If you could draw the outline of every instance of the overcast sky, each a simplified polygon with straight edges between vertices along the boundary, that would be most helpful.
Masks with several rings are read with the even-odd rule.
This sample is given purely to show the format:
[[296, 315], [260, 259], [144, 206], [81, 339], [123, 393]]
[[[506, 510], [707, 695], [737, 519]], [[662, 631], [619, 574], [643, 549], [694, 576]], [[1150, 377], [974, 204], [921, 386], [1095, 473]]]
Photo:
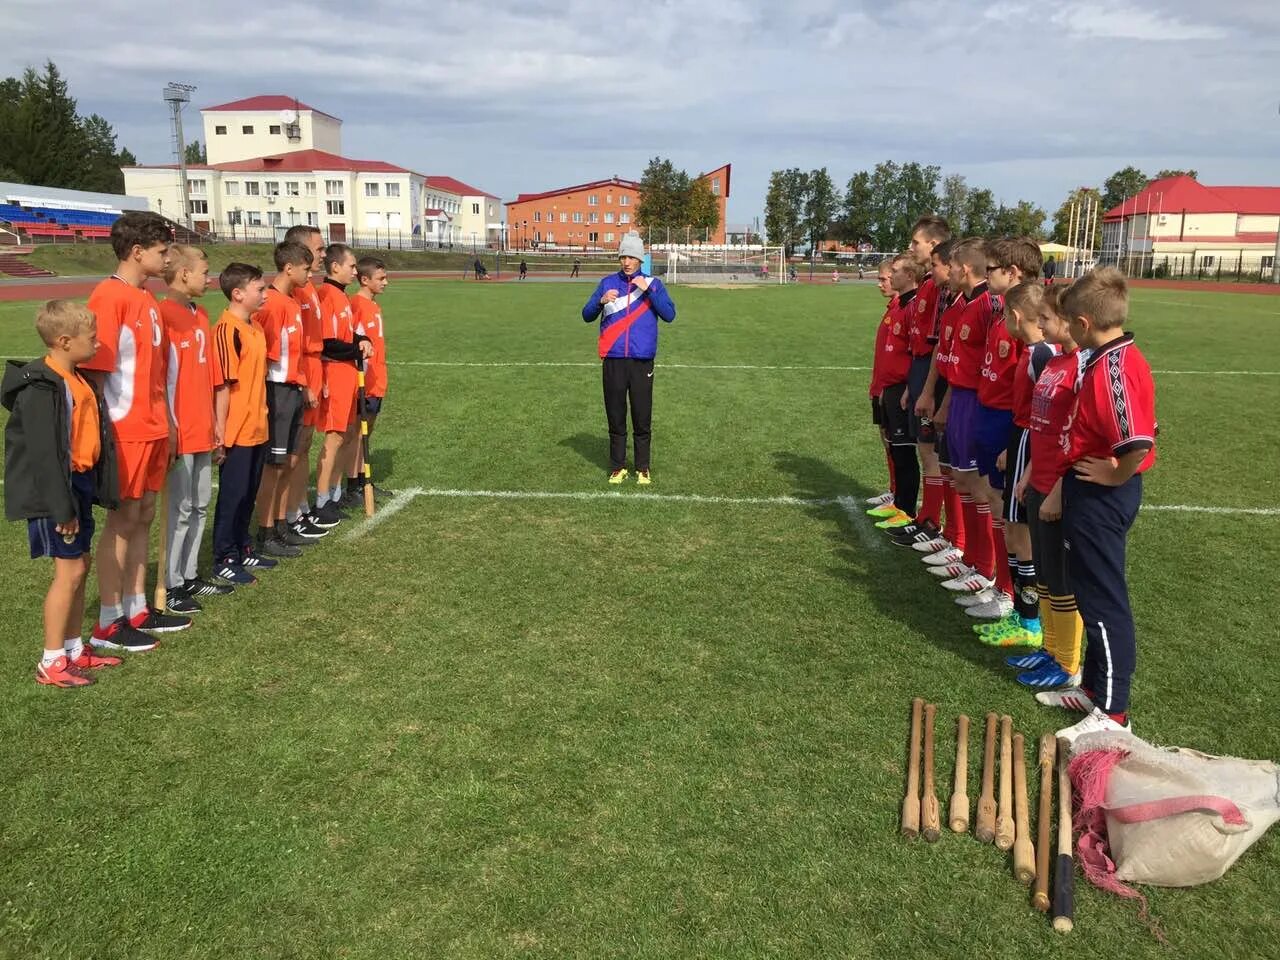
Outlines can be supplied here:
[[[101, 112], [143, 164], [171, 161], [163, 87], [168, 80], [195, 84], [194, 108], [264, 93], [288, 94], [342, 119], [344, 154], [457, 177], [504, 198], [609, 176], [638, 177], [650, 156], [664, 155], [693, 174], [732, 162], [731, 224], [760, 216], [771, 169], [827, 166], [838, 185], [881, 159], [935, 163], [1010, 202], [1030, 198], [1052, 211], [1071, 187], [1098, 183], [1120, 166], [1197, 168], [1207, 184], [1280, 184], [1280, 3], [1275, 0], [1114, 0], [1094, 2], [806, 0], [802, 3], [699, 0], [622, 4], [600, 0], [524, 0], [519, 5], [448, 0], [368, 0], [358, 3], [227, 0], [174, 7], [117, 0], [0, 0], [0, 67], [7, 76], [49, 58], [65, 72], [82, 113]], [[178, 11], [202, 8], [208, 13], [187, 23]], [[193, 109], [188, 129], [200, 129]]]

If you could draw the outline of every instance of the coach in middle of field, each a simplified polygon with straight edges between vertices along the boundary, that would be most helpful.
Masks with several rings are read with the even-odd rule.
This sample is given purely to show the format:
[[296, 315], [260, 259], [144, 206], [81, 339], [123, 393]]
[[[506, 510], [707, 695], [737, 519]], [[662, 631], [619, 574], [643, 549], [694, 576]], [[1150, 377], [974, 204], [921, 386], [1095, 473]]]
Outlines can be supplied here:
[[635, 446], [634, 459], [638, 485], [650, 484], [650, 449], [653, 378], [658, 336], [657, 319], [672, 323], [677, 311], [662, 282], [641, 272], [644, 247], [638, 234], [631, 232], [624, 236], [619, 247], [620, 271], [602, 278], [584, 307], [581, 315], [588, 324], [600, 318], [598, 350], [602, 360], [603, 392], [610, 442], [610, 484], [620, 484], [626, 480], [628, 395]]

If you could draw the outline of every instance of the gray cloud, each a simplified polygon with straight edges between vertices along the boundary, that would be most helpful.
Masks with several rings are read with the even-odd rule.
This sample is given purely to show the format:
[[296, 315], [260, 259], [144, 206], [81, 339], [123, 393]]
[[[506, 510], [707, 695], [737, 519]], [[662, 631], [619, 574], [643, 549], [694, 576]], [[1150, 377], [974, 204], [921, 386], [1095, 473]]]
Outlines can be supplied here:
[[135, 2], [4, 0], [8, 32], [0, 66], [6, 75], [49, 57], [65, 71], [83, 110], [103, 113], [144, 163], [168, 160], [168, 127], [160, 90], [171, 79], [198, 84], [195, 107], [267, 92], [291, 94], [344, 120], [344, 152], [459, 177], [505, 197], [611, 174], [634, 176], [658, 153], [693, 171], [734, 162], [730, 220], [744, 221], [760, 213], [769, 170], [783, 166], [828, 167], [838, 182], [882, 159], [931, 161], [1011, 200], [1026, 197], [1052, 209], [1067, 190], [1133, 162], [1153, 172], [1161, 166], [1195, 166], [1208, 182], [1273, 182], [1280, 137], [1280, 92], [1269, 83], [1280, 48], [1280, 4], [1239, 0], [1218, 3], [1069, 0], [1050, 7], [1021, 0], [911, 0], [886, 5], [849, 0], [812, 0], [799, 7], [745, 0], [658, 0], [644, 4], [594, 0], [527, 0], [517, 8], [447, 0], [381, 0], [363, 3], [221, 0], [217, 15], [185, 21], [159, 9], [144, 20]]

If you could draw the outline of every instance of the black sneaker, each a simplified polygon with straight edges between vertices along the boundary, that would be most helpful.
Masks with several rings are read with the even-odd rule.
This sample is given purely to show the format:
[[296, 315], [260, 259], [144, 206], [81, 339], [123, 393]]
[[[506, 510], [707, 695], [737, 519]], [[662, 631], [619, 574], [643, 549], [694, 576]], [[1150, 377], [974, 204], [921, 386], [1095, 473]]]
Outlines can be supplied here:
[[274, 531], [275, 539], [284, 544], [295, 547], [300, 547], [312, 545], [314, 541], [293, 532], [288, 525], [281, 521], [276, 524]]
[[394, 491], [383, 488], [375, 484], [372, 484], [374, 494], [376, 499], [381, 499], [385, 500], [394, 496]]
[[327, 536], [328, 532], [326, 528], [317, 526], [311, 521], [309, 516], [304, 515], [289, 525], [289, 529], [294, 535], [312, 542]]
[[278, 560], [277, 560], [258, 552], [251, 547], [243, 550], [240, 562], [241, 566], [245, 568], [251, 568], [270, 569], [278, 566]]
[[187, 596], [194, 598], [201, 597], [228, 595], [234, 592], [234, 587], [229, 584], [218, 584], [199, 578], [195, 578], [184, 583], [184, 590]]
[[932, 522], [926, 521], [919, 524], [910, 524], [890, 533], [890, 539], [899, 546], [909, 547], [917, 543], [929, 542], [940, 537], [940, 531]]
[[265, 557], [281, 559], [286, 558], [295, 558], [303, 555], [300, 547], [287, 544], [274, 536], [263, 540], [258, 546], [256, 551]]
[[327, 529], [337, 526], [343, 518], [337, 507], [330, 501], [323, 506], [316, 509], [311, 516], [312, 522], [317, 526]]
[[126, 616], [120, 616], [105, 631], [99, 627], [95, 628], [89, 643], [96, 648], [123, 650], [132, 653], [146, 652], [155, 648], [158, 642], [155, 638], [134, 628]]
[[148, 606], [145, 616], [139, 616], [134, 618], [137, 622], [133, 623], [135, 629], [146, 632], [155, 633], [165, 633], [182, 631], [190, 627], [192, 622], [191, 618], [187, 616], [173, 615], [160, 611]]
[[166, 610], [172, 613], [185, 615], [199, 612], [203, 609], [201, 605], [184, 591], [180, 590], [166, 592]]
[[234, 557], [227, 557], [215, 564], [213, 572], [214, 576], [236, 586], [247, 586], [257, 583], [257, 578], [245, 570], [239, 559]]

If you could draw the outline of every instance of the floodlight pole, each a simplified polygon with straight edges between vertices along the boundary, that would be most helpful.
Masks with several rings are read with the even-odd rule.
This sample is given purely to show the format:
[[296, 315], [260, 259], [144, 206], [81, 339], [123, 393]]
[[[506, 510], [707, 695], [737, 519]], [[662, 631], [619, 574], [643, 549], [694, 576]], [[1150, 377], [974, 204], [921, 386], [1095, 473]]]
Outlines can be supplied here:
[[174, 148], [176, 154], [179, 174], [179, 185], [182, 210], [182, 219], [191, 230], [191, 219], [184, 137], [182, 123], [182, 110], [186, 103], [190, 101], [190, 94], [197, 88], [193, 85], [171, 82], [164, 88], [163, 97], [170, 106]]

